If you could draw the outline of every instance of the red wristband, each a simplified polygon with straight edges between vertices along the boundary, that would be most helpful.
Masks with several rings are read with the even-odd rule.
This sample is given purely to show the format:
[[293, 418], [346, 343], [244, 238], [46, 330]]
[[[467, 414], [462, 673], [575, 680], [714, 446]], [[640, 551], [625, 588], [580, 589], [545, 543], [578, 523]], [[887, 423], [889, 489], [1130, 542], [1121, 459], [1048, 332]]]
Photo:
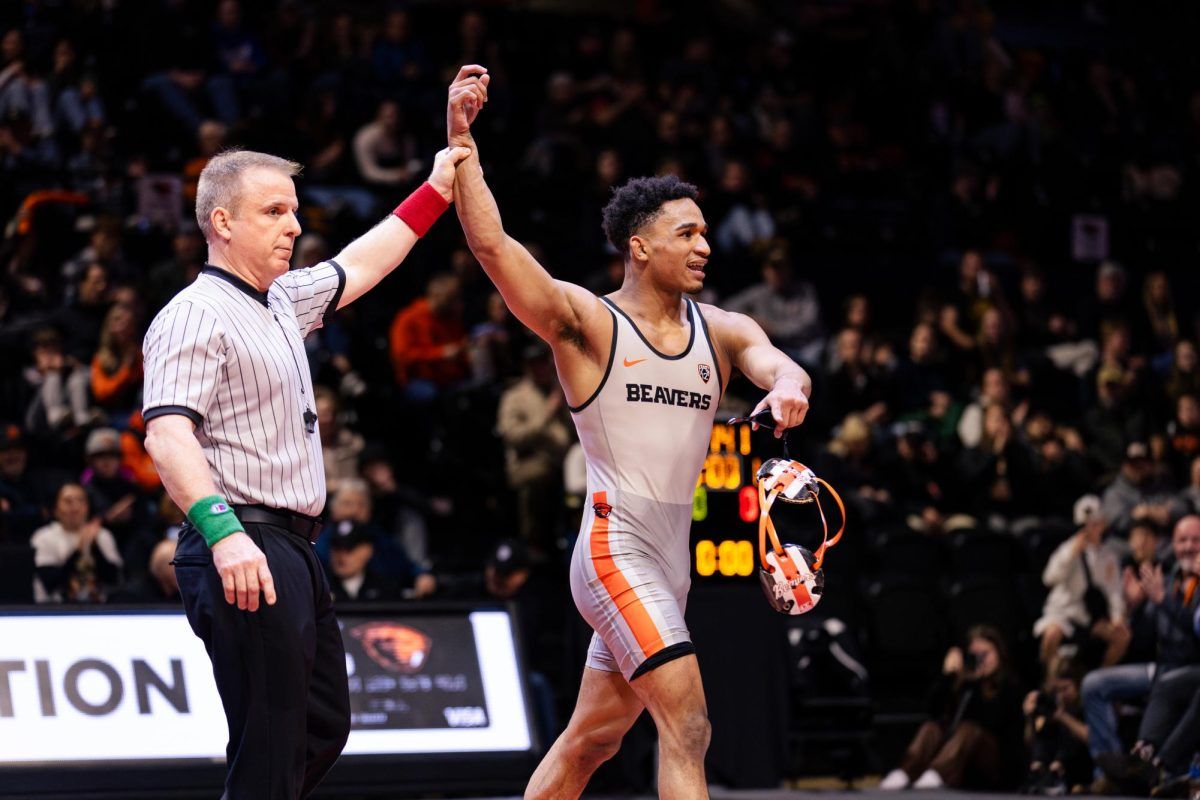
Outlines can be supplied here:
[[393, 214], [410, 227], [419, 237], [423, 237], [437, 220], [449, 208], [449, 202], [433, 187], [426, 181], [411, 194], [394, 210]]

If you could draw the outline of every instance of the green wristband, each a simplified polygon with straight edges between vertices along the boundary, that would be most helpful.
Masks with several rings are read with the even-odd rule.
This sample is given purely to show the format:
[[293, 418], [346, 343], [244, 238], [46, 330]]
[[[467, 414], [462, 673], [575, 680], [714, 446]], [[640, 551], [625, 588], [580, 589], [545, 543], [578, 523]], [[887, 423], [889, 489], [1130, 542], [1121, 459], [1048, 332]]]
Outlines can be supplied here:
[[222, 496], [213, 494], [196, 501], [187, 512], [188, 519], [201, 534], [210, 548], [218, 542], [232, 534], [244, 531], [243, 526]]

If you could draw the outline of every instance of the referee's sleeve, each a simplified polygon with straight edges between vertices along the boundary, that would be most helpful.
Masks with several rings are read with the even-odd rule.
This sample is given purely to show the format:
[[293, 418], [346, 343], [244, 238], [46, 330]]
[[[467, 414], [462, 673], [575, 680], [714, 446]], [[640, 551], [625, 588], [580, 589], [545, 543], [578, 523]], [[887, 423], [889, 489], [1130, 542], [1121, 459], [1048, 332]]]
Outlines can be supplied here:
[[293, 306], [296, 320], [302, 337], [321, 327], [327, 312], [336, 310], [345, 286], [345, 274], [343, 268], [332, 259], [307, 268], [290, 271], [275, 281], [271, 288], [278, 287]]
[[156, 417], [171, 414], [180, 414], [188, 417], [198, 426], [206, 416], [215, 392], [224, 358], [223, 334], [213, 314], [191, 303], [182, 302], [169, 305], [163, 309], [151, 324], [144, 341], [144, 365], [143, 418], [147, 422]]

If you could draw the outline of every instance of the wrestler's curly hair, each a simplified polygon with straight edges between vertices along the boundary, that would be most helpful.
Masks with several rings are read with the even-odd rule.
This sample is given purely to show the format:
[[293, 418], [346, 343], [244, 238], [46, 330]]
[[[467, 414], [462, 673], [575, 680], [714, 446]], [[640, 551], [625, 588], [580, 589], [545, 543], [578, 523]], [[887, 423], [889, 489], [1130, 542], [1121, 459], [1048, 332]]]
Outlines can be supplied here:
[[696, 187], [674, 175], [663, 175], [650, 177], [634, 178], [614, 190], [612, 197], [603, 210], [603, 229], [609, 241], [617, 251], [623, 254], [628, 254], [628, 241], [630, 237], [659, 214], [664, 203], [674, 200], [686, 198], [697, 200], [698, 192]]

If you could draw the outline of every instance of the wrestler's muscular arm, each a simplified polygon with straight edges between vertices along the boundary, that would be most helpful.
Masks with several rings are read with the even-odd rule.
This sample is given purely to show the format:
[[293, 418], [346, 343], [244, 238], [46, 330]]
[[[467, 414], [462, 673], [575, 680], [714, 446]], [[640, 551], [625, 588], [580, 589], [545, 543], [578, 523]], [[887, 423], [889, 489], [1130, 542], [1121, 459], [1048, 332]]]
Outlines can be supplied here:
[[603, 369], [610, 345], [611, 318], [601, 302], [591, 293], [579, 286], [554, 279], [522, 245], [505, 233], [498, 207], [485, 181], [477, 147], [471, 136], [470, 125], [478, 111], [478, 91], [471, 88], [481, 84], [486, 88], [488, 76], [472, 77], [483, 72], [483, 67], [465, 66], [450, 88], [447, 115], [449, 144], [453, 147], [470, 147], [471, 154], [458, 164], [454, 189], [454, 203], [471, 251], [502, 295], [508, 307], [518, 319], [554, 349], [558, 368], [570, 400], [579, 401], [586, 392], [596, 365]]
[[812, 387], [810, 378], [806, 371], [778, 349], [772, 345], [762, 328], [750, 318], [742, 314], [723, 311], [713, 306], [704, 306], [703, 311], [711, 323], [718, 345], [730, 363], [760, 388], [768, 390], [768, 394], [754, 408], [752, 415], [769, 408], [776, 423], [775, 434], [779, 438], [787, 428], [799, 426], [807, 414]]

